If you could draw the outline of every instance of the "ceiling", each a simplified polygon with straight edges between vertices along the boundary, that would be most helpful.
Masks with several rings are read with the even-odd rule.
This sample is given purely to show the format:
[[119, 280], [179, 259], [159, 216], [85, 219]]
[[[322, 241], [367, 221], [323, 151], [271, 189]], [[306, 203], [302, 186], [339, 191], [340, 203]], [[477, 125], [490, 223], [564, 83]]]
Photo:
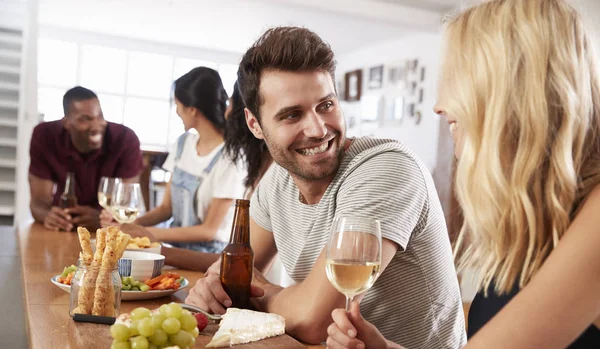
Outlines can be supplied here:
[[454, 0], [257, 0], [45, 0], [39, 0], [39, 18], [41, 26], [64, 28], [138, 39], [237, 53], [244, 52], [266, 28], [279, 25], [293, 25], [304, 26], [316, 32], [329, 42], [337, 54], [347, 53], [380, 42], [394, 40], [416, 31], [439, 31], [442, 11], [437, 8], [444, 8]]
[[375, 1], [384, 2], [397, 5], [401, 5], [433, 11], [440, 12], [445, 12], [453, 9], [459, 6], [466, 1], [462, 0], [401, 0], [372, 0]]

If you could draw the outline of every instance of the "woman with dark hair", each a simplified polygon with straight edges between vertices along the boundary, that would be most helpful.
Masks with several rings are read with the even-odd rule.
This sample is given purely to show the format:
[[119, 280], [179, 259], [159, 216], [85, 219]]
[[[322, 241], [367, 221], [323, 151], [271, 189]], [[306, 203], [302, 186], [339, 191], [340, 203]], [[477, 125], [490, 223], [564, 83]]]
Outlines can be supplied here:
[[246, 189], [244, 196], [247, 200], [250, 198], [259, 181], [270, 166], [272, 162], [272, 158], [264, 141], [255, 137], [250, 131], [246, 123], [244, 111], [245, 107], [239, 91], [236, 82], [234, 86], [234, 90], [230, 99], [230, 112], [226, 114], [227, 120], [225, 131], [225, 150], [235, 163], [244, 163], [247, 170], [247, 175], [244, 182]]
[[[174, 99], [177, 113], [183, 122], [186, 133], [180, 136], [162, 167], [171, 173], [171, 179], [167, 186], [163, 202], [157, 207], [135, 221], [136, 225], [150, 227], [172, 219], [171, 227], [166, 229], [160, 228], [133, 229], [134, 236], [148, 236], [160, 241], [167, 241], [174, 246], [191, 250], [210, 253], [220, 253], [229, 240], [231, 222], [233, 218], [234, 200], [242, 196], [244, 191], [243, 181], [246, 174], [224, 152], [225, 113], [228, 97], [223, 87], [221, 79], [216, 70], [198, 66], [174, 82]], [[193, 129], [198, 133], [187, 132]]]
[[[261, 178], [272, 163], [272, 158], [264, 142], [254, 137], [247, 125], [245, 119], [244, 104], [236, 84], [225, 115], [227, 119], [224, 134], [225, 141], [224, 152], [236, 163], [247, 169], [247, 175], [244, 180], [245, 192], [244, 197], [249, 199]], [[218, 259], [220, 255], [215, 253], [199, 253], [178, 248], [163, 247], [161, 252], [165, 257], [165, 263], [181, 269], [187, 269], [204, 271]], [[127, 225], [123, 229], [134, 236], [148, 236], [152, 241], [157, 239], [144, 228]]]

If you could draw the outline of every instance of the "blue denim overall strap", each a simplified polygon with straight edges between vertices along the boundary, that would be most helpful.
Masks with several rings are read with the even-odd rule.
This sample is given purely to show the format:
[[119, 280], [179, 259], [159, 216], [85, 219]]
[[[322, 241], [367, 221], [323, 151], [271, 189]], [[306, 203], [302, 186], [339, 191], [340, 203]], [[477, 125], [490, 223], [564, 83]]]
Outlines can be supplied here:
[[[201, 176], [197, 176], [183, 170], [175, 164], [171, 180], [170, 196], [171, 200], [173, 222], [171, 223], [171, 227], [187, 227], [201, 224], [197, 214], [197, 204], [196, 195], [204, 179], [210, 172], [221, 156], [222, 152], [222, 147], [210, 161], [208, 165], [203, 171]], [[187, 243], [170, 243], [174, 246], [209, 253], [220, 253], [227, 243], [215, 240], [212, 241]], [[181, 158], [188, 133], [186, 133], [179, 138], [175, 160], [176, 163]]]

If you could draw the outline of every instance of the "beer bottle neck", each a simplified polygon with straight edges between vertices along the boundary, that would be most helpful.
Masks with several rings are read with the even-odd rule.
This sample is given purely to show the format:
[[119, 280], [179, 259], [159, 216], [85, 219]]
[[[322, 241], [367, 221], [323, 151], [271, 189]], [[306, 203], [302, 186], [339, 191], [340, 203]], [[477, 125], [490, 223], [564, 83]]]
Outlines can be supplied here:
[[68, 194], [75, 195], [75, 178], [73, 173], [68, 173], [67, 176], [65, 184], [64, 193], [64, 194]]
[[231, 233], [230, 242], [232, 244], [237, 244], [250, 245], [249, 210], [249, 202], [246, 200], [237, 200], [236, 205], [234, 219]]

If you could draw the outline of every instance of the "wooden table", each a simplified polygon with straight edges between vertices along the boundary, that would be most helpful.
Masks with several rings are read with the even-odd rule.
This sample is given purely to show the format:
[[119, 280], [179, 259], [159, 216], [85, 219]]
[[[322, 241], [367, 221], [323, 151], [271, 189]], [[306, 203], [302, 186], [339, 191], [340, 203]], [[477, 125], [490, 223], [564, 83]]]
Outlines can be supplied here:
[[[112, 341], [109, 332], [109, 326], [74, 322], [69, 315], [69, 295], [51, 283], [49, 278], [62, 272], [64, 267], [76, 263], [80, 249], [76, 233], [57, 232], [49, 231], [39, 224], [25, 225], [18, 230], [19, 246], [21, 258], [25, 308], [27, 320], [30, 348], [97, 348], [108, 349]], [[124, 301], [121, 305], [121, 313], [128, 312], [140, 306], [152, 309], [172, 301], [183, 302], [187, 294], [187, 290], [181, 290], [169, 297], [143, 301]], [[250, 344], [237, 346], [235, 348], [324, 348], [320, 345], [306, 347], [286, 335]], [[193, 286], [203, 273], [181, 270], [176, 271], [188, 279]], [[195, 348], [202, 348], [210, 340], [209, 336], [199, 335]], [[214, 325], [211, 330], [215, 330]]]

